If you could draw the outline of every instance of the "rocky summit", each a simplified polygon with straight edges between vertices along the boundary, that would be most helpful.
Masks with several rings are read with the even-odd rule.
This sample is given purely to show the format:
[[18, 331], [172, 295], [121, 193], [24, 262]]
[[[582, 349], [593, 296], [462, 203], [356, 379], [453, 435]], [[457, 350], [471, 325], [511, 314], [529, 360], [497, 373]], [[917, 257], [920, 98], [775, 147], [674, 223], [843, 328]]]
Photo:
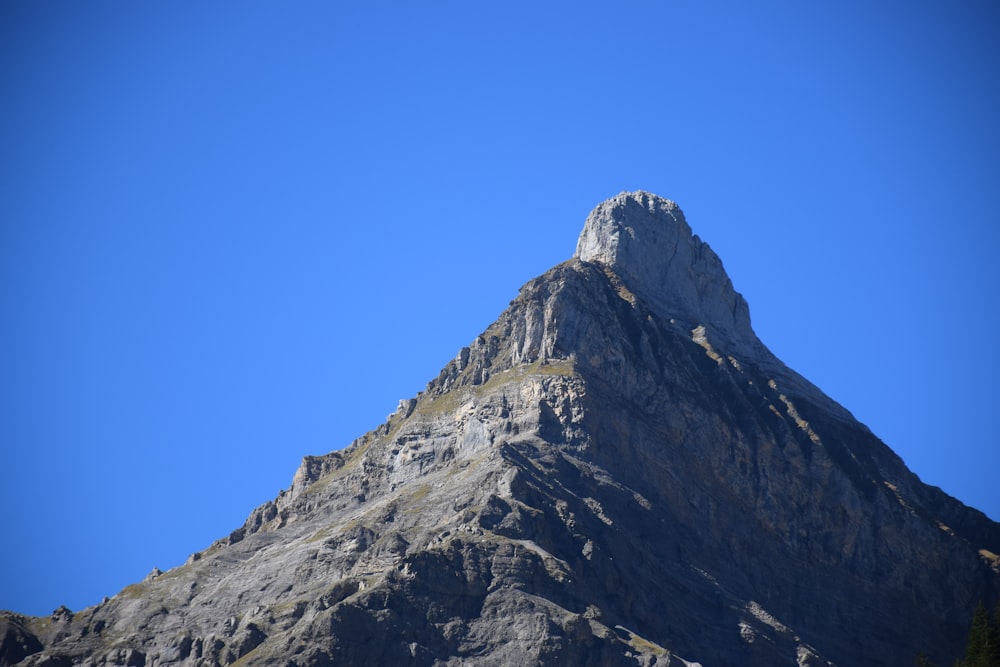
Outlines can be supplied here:
[[503, 314], [385, 423], [338, 452], [305, 457], [288, 490], [253, 512], [244, 525], [174, 570], [153, 573], [96, 606], [75, 612], [62, 608], [45, 618], [0, 614], [0, 665], [48, 666], [77, 665], [495, 665], [654, 666], [914, 665], [919, 651], [940, 665], [960, 657], [976, 602], [995, 605], [1000, 597], [1000, 525], [917, 478], [892, 451], [845, 409], [778, 360], [753, 334], [748, 309], [712, 249], [692, 233], [678, 205], [646, 192], [623, 193], [599, 205], [586, 220], [574, 257], [527, 283]]

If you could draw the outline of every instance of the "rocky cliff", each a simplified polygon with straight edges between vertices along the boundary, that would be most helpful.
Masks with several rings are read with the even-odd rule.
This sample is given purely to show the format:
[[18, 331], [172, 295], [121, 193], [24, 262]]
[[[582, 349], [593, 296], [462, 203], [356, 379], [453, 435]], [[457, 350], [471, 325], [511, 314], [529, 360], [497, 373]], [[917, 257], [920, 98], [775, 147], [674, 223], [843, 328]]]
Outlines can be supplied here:
[[912, 665], [919, 650], [942, 663], [959, 654], [975, 603], [1000, 600], [1000, 525], [920, 481], [887, 446], [841, 407], [774, 357], [752, 332], [748, 309], [710, 248], [693, 235], [677, 205], [646, 192], [622, 194], [598, 206], [585, 223], [575, 257], [525, 285], [501, 317], [451, 361], [418, 397], [403, 402], [387, 422], [341, 451], [304, 459], [288, 490], [255, 511], [243, 526], [175, 570], [151, 575], [91, 609], [57, 611], [51, 618], [0, 616], [0, 665], [456, 665]]

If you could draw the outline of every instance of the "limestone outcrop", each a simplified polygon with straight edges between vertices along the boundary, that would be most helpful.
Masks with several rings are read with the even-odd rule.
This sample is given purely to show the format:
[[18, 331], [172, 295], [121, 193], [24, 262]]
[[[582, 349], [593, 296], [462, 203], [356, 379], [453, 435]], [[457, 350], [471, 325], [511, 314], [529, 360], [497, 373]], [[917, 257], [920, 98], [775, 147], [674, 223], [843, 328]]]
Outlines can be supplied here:
[[752, 332], [748, 309], [709, 247], [693, 235], [677, 205], [648, 193], [625, 193], [600, 205], [587, 220], [575, 257], [526, 284], [506, 311], [384, 424], [340, 451], [305, 458], [289, 489], [253, 512], [244, 525], [174, 570], [153, 574], [94, 607], [44, 618], [0, 615], [0, 665], [438, 665], [912, 665], [920, 650], [943, 665], [959, 654], [975, 603], [1000, 600], [1000, 525], [916, 478], [890, 449], [843, 408], [776, 359]]

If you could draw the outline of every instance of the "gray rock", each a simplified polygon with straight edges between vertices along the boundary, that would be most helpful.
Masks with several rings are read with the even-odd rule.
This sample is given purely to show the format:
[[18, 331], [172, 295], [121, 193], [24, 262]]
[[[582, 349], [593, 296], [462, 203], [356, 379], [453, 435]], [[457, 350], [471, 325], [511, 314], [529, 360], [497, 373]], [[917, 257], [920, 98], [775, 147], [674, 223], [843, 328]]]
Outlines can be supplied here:
[[246, 523], [183, 565], [128, 587], [103, 604], [55, 620], [5, 616], [7, 645], [30, 647], [2, 654], [0, 665], [80, 664], [175, 665], [582, 665], [912, 665], [919, 650], [941, 665], [958, 657], [976, 600], [1000, 600], [1000, 525], [917, 479], [894, 453], [844, 409], [776, 359], [752, 334], [747, 309], [709, 248], [693, 236], [676, 205], [643, 192], [605, 201], [588, 219], [575, 257], [525, 285], [506, 311], [384, 424], [337, 453], [305, 457], [288, 490], [253, 512]]
[[732, 349], [746, 346], [755, 354], [759, 352], [756, 337], [751, 330], [748, 304], [735, 290], [719, 259], [709, 246], [692, 233], [680, 208], [673, 202], [642, 191], [623, 193], [600, 204], [588, 217], [578, 242], [575, 257], [607, 268], [620, 282], [624, 298], [631, 299], [629, 292], [643, 299], [644, 304], [662, 318], [680, 320], [689, 325], [708, 327], [717, 337], [725, 340]]
[[22, 616], [5, 612], [0, 612], [0, 664], [15, 664], [29, 656], [43, 651], [43, 647], [39, 640], [27, 627], [27, 619]]

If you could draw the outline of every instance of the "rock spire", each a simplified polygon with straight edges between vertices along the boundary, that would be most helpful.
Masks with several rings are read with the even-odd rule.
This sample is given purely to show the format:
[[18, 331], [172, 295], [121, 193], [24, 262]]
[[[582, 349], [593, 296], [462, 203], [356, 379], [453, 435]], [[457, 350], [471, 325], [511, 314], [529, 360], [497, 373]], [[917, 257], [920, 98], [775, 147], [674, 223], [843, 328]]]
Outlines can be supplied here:
[[750, 324], [749, 308], [742, 295], [736, 292], [718, 257], [711, 248], [692, 232], [679, 206], [674, 202], [641, 190], [620, 194], [599, 204], [587, 218], [574, 255], [577, 259], [602, 265], [612, 270], [634, 292], [662, 317], [679, 321], [691, 327], [705, 326], [711, 338], [722, 339], [738, 347], [747, 348], [760, 346]]

